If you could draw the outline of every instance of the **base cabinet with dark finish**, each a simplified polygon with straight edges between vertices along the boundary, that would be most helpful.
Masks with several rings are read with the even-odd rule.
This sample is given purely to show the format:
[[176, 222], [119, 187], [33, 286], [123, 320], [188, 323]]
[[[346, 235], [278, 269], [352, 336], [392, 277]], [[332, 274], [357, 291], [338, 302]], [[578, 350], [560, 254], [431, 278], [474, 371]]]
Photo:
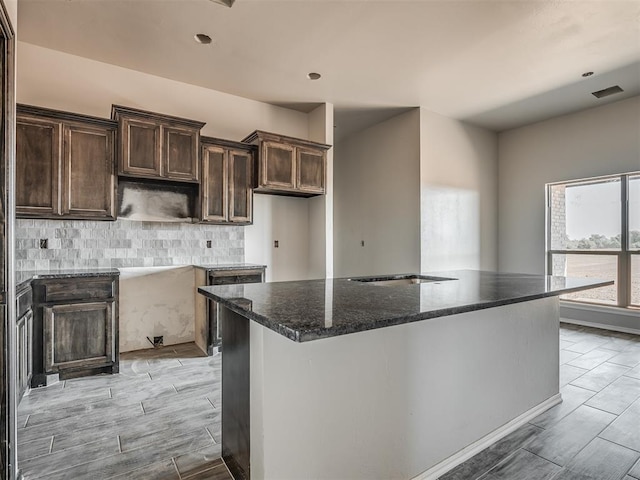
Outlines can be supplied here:
[[201, 142], [202, 171], [201, 192], [201, 221], [208, 223], [225, 224], [229, 223], [244, 225], [251, 224], [253, 220], [252, 202], [253, 198], [253, 191], [252, 187], [253, 177], [254, 147], [245, 144], [209, 137], [202, 137]]
[[116, 123], [110, 120], [18, 104], [16, 126], [16, 216], [21, 217], [115, 220], [115, 145]]
[[330, 145], [285, 136], [257, 130], [245, 138], [243, 142], [254, 144], [258, 146], [258, 158], [256, 164], [256, 174], [254, 184], [254, 191], [258, 193], [265, 193], [307, 197], [324, 194], [326, 186], [326, 152]]
[[[222, 270], [210, 269], [207, 273], [208, 280], [206, 285], [228, 285], [254, 283], [260, 283], [264, 282], [265, 266], [256, 268], [241, 270]], [[208, 313], [208, 343], [207, 354], [212, 355], [216, 347], [220, 348], [222, 344], [222, 324], [218, 321], [220, 306], [216, 301], [209, 300], [207, 309]]]
[[108, 275], [69, 277], [65, 278], [37, 279], [33, 281], [34, 301], [34, 373], [32, 383], [33, 387], [46, 385], [56, 374], [61, 379], [104, 373], [117, 373], [119, 369], [118, 356], [118, 288], [119, 278], [117, 274]]
[[16, 359], [18, 403], [30, 387], [32, 372], [32, 364], [33, 322], [32, 299], [32, 291], [29, 284], [25, 288], [21, 288], [16, 294], [16, 304], [17, 352]]

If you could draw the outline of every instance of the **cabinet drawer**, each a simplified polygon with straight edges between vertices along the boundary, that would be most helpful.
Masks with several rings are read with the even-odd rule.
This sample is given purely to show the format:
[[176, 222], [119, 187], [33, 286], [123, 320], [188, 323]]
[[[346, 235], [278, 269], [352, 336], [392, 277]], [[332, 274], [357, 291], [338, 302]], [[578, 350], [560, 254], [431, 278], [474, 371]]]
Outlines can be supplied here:
[[263, 276], [262, 272], [258, 271], [242, 272], [244, 271], [236, 271], [234, 272], [225, 272], [225, 274], [214, 273], [210, 274], [209, 283], [211, 285], [226, 285], [231, 284], [254, 283], [261, 283], [263, 280]]
[[16, 318], [20, 318], [32, 307], [33, 301], [33, 295], [32, 290], [30, 287], [17, 295], [16, 302]]
[[115, 292], [114, 281], [111, 277], [90, 277], [86, 278], [74, 278], [49, 280], [41, 284], [43, 291], [44, 302], [48, 303], [53, 302], [82, 301], [108, 299], [114, 297]]

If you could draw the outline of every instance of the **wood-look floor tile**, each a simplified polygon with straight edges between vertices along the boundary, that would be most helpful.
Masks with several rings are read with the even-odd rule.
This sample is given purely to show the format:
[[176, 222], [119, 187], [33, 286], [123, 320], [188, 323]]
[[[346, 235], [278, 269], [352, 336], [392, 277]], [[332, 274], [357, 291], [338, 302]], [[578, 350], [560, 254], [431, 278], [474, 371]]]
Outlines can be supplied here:
[[634, 466], [629, 470], [628, 475], [637, 479], [640, 480], [640, 460], [638, 460]]
[[629, 470], [640, 457], [640, 452], [635, 451], [607, 441], [599, 438], [595, 438], [564, 467], [568, 470], [580, 474], [590, 476], [599, 480], [621, 480]]
[[[622, 376], [606, 387], [584, 404], [589, 406], [603, 410], [618, 415], [622, 413], [634, 402], [640, 397], [640, 379]], [[640, 429], [640, 425], [637, 427]]]
[[171, 459], [145, 466], [141, 468], [124, 472], [110, 477], [104, 477], [104, 480], [169, 480], [180, 480], [180, 477]]
[[607, 350], [594, 349], [567, 363], [570, 365], [576, 367], [590, 370], [601, 364], [605, 362], [616, 355], [616, 352]]
[[640, 399], [638, 399], [623, 413], [614, 420], [599, 436], [607, 440], [640, 452]]
[[583, 405], [579, 407], [556, 424], [536, 437], [523, 448], [558, 465], [564, 466], [583, 448], [610, 424], [616, 417], [612, 414]]
[[559, 372], [559, 380], [560, 388], [578, 378], [588, 372], [589, 370], [572, 366], [568, 364], [560, 365]]
[[608, 362], [621, 365], [627, 366], [632, 368], [636, 366], [640, 365], [640, 349], [636, 348], [622, 352], [608, 360]]
[[68, 469], [78, 463], [82, 463], [96, 461], [106, 456], [117, 454], [119, 451], [117, 439], [118, 438], [114, 437], [109, 439], [101, 440], [77, 447], [69, 451], [53, 453], [30, 459], [26, 462], [23, 465], [26, 478], [49, 478], [57, 472]]
[[474, 479], [488, 471], [528, 442], [542, 431], [542, 429], [534, 425], [526, 424], [518, 429], [450, 471], [446, 474], [441, 476], [439, 480], [463, 480]]
[[192, 476], [182, 477], [185, 480], [233, 480], [233, 478], [230, 474], [225, 465], [220, 462], [220, 464], [208, 470], [200, 472]]
[[200, 449], [211, 443], [211, 438], [204, 432], [196, 432], [183, 436], [167, 436], [164, 442], [127, 452], [103, 457], [99, 459], [59, 471], [47, 476], [47, 480], [67, 480], [71, 479], [78, 480], [84, 479], [93, 480], [112, 477], [121, 473], [134, 471], [165, 460], [173, 455], [179, 455], [194, 450]]
[[176, 436], [186, 435], [192, 432], [202, 431], [206, 434], [205, 425], [220, 422], [220, 414], [216, 412], [202, 412], [202, 413], [188, 417], [181, 416], [177, 419], [163, 419], [159, 421], [155, 421], [143, 423], [138, 422], [131, 430], [123, 432], [119, 435], [122, 452], [126, 452], [140, 448], [145, 446], [163, 442], [163, 437], [167, 435]]
[[573, 360], [582, 355], [582, 353], [575, 352], [568, 350], [560, 350], [559, 355], [560, 353], [560, 365], [563, 365]]
[[623, 375], [627, 376], [640, 379], [640, 364], [632, 369], [624, 373], [626, 374]]
[[570, 382], [572, 385], [598, 392], [628, 371], [629, 367], [613, 364], [607, 362], [599, 365], [581, 376]]
[[588, 338], [572, 345], [566, 348], [566, 350], [583, 354], [591, 351], [595, 349], [604, 344], [608, 343], [611, 340], [604, 338]]
[[484, 475], [478, 478], [482, 480], [546, 480], [550, 479], [562, 469], [558, 466], [525, 450], [520, 449], [514, 454], [510, 456]]
[[566, 348], [567, 347], [572, 345], [576, 343], [571, 341], [562, 339], [562, 336], [559, 342], [559, 347], [561, 350]]
[[528, 422], [544, 429], [548, 429], [595, 395], [595, 392], [568, 384], [561, 388], [560, 392], [562, 396], [562, 402], [534, 418], [534, 419]]
[[54, 404], [45, 410], [31, 414], [26, 424], [26, 428], [38, 426], [42, 427], [47, 424], [54, 422], [58, 423], [63, 422], [67, 419], [75, 420], [84, 415], [91, 416], [96, 416], [95, 420], [101, 420], [105, 414], [115, 410], [125, 410], [132, 411], [136, 409], [135, 403], [127, 399], [122, 399], [109, 398], [89, 403], [66, 404], [62, 407]]
[[184, 478], [191, 476], [203, 471], [208, 470], [218, 465], [222, 462], [221, 457], [221, 444], [213, 444], [215, 445], [210, 445], [198, 451], [186, 453], [186, 454], [175, 457], [174, 461], [180, 475]]
[[48, 436], [35, 440], [31, 442], [21, 444], [18, 450], [18, 461], [23, 462], [27, 461], [33, 458], [48, 454], [50, 452], [53, 436]]
[[199, 397], [193, 398], [188, 395], [183, 395], [175, 394], [173, 395], [168, 395], [162, 398], [150, 399], [142, 402], [143, 407], [146, 414], [151, 414], [157, 412], [162, 412], [165, 414], [179, 413], [192, 408], [202, 410], [214, 409], [204, 397], [197, 398]]

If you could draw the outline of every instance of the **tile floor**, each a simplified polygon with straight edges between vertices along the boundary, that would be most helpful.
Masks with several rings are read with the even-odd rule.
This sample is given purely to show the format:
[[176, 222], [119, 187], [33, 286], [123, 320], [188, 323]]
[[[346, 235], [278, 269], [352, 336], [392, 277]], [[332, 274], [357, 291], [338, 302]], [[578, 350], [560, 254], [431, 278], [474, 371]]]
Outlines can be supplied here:
[[560, 384], [563, 402], [537, 417], [503, 439], [441, 477], [441, 480], [640, 480], [640, 337], [626, 334], [566, 324], [560, 324]]
[[[82, 479], [229, 480], [230, 476], [220, 461], [220, 356], [203, 357], [192, 343], [121, 355], [121, 375], [82, 378], [35, 390], [22, 401], [19, 410], [19, 459], [26, 479]], [[440, 480], [640, 480], [640, 337], [595, 329], [562, 324], [560, 334], [560, 380], [563, 403], [546, 412], [443, 476]]]
[[163, 480], [219, 480], [231, 478], [220, 459], [220, 355], [205, 358], [193, 343], [121, 354], [120, 375], [105, 375], [67, 380], [51, 386], [32, 390], [29, 396], [24, 397], [18, 409], [19, 426], [18, 445], [19, 464], [25, 479], [70, 480], [136, 479]]

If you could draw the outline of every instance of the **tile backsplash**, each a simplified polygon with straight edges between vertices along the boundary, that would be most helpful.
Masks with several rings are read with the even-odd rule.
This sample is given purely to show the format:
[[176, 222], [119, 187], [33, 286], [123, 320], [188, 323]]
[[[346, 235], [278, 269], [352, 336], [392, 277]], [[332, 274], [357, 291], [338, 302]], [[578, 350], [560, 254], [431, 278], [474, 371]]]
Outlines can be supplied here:
[[[180, 223], [142, 222], [125, 220], [107, 221], [43, 220], [39, 219], [16, 219], [16, 270], [23, 271], [47, 269], [169, 266], [176, 265], [237, 263], [244, 262], [244, 228], [240, 226], [212, 225]], [[40, 248], [40, 239], [48, 239], [48, 249]], [[211, 248], [207, 248], [207, 241], [211, 241]]]

